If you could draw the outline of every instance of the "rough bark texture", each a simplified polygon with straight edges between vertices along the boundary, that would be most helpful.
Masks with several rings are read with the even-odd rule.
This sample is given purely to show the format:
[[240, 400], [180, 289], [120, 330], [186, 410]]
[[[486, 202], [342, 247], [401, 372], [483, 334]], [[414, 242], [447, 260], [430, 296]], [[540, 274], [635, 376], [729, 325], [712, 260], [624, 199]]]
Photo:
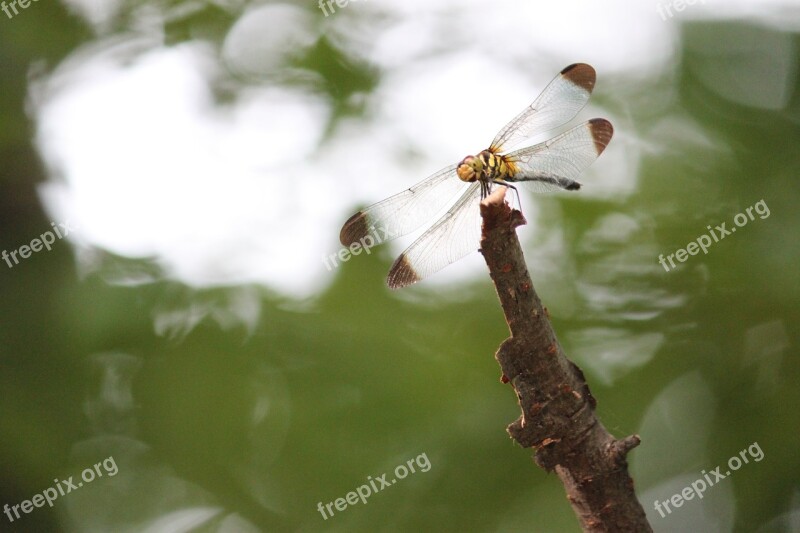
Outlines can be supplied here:
[[526, 223], [521, 213], [510, 209], [504, 200], [505, 188], [499, 187], [480, 206], [483, 223], [481, 247], [512, 335], [500, 345], [496, 358], [502, 369], [504, 382], [510, 382], [516, 392], [522, 412], [521, 417], [507, 427], [507, 431], [521, 446], [535, 448], [534, 462], [547, 471], [555, 471], [564, 485], [567, 496], [585, 532], [643, 532], [652, 531], [634, 491], [634, 484], [628, 473], [626, 454], [641, 442], [637, 434], [616, 441], [594, 414], [595, 403], [581, 370], [566, 357], [556, 337], [547, 314], [535, 291], [527, 270], [515, 228]]

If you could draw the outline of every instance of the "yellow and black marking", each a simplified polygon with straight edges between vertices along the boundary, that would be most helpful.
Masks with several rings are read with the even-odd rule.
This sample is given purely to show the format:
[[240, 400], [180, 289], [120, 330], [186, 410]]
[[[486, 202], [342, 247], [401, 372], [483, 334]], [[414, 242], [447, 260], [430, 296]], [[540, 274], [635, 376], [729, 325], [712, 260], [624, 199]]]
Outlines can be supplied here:
[[468, 156], [461, 161], [457, 168], [457, 175], [462, 181], [471, 182], [479, 181], [481, 185], [481, 195], [484, 199], [491, 191], [491, 185], [495, 183], [516, 189], [506, 181], [512, 180], [517, 171], [516, 167], [513, 162], [508, 159], [504, 156], [496, 154], [489, 150], [484, 150], [476, 156]]

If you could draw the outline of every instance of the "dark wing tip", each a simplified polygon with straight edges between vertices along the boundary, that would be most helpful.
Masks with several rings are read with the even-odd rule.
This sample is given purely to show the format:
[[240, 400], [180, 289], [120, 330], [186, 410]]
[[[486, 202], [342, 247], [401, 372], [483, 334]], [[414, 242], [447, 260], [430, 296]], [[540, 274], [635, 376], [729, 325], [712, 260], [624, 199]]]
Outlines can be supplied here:
[[576, 63], [568, 66], [563, 69], [560, 74], [574, 84], [591, 93], [595, 85], [596, 79], [596, 73], [594, 68], [590, 65], [583, 63]]
[[613, 135], [613, 126], [608, 120], [600, 118], [596, 118], [588, 121], [590, 131], [592, 135], [598, 156], [602, 153], [609, 143]]
[[415, 283], [421, 279], [408, 260], [405, 254], [401, 254], [395, 261], [392, 266], [387, 277], [387, 284], [390, 289], [397, 289], [405, 287]]
[[367, 236], [369, 230], [365, 213], [359, 211], [348, 219], [343, 226], [340, 232], [340, 241], [342, 245], [349, 246], [354, 243]]
[[570, 191], [574, 190], [578, 190], [581, 188], [581, 184], [579, 182], [575, 181], [571, 182], [566, 188], [566, 190], [570, 190]]

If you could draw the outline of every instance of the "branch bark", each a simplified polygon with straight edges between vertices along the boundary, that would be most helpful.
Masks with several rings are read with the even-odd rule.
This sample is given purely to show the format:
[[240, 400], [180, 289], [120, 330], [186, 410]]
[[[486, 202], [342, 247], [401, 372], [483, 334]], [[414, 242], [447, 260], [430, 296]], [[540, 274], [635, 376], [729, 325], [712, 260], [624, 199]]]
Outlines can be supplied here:
[[529, 276], [515, 228], [526, 223], [522, 214], [505, 203], [505, 187], [498, 187], [480, 206], [483, 223], [481, 249], [497, 291], [511, 334], [501, 345], [495, 356], [503, 373], [503, 382], [510, 382], [516, 393], [523, 414], [506, 429], [521, 446], [535, 448], [534, 461], [548, 472], [555, 470], [564, 485], [567, 496], [585, 532], [648, 532], [653, 531], [634, 492], [634, 483], [628, 473], [626, 457], [628, 452], [640, 443], [638, 434], [617, 440], [606, 430], [593, 411], [596, 404], [581, 370], [566, 358]]

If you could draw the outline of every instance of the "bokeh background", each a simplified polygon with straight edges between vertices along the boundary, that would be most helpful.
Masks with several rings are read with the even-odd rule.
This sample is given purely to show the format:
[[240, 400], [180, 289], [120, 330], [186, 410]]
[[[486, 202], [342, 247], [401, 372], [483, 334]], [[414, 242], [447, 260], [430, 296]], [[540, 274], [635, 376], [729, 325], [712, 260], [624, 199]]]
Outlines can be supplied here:
[[[629, 455], [637, 492], [656, 531], [800, 532], [798, 289], [800, 203], [800, 4], [797, 0], [488, 2], [355, 0], [326, 7], [309, 2], [38, 0], [0, 17], [0, 249], [12, 252], [58, 224], [70, 224], [70, 235], [15, 265], [0, 264], [0, 505], [15, 505], [111, 456], [119, 469], [13, 521], [0, 513], [1, 531], [579, 531], [557, 476], [542, 472], [504, 430], [520, 414], [511, 388], [501, 383], [493, 353], [508, 333], [482, 258], [476, 253], [412, 288], [391, 293], [383, 282], [392, 260], [414, 237], [382, 246], [331, 269], [323, 259], [339, 251], [338, 228], [355, 209], [393, 194], [488, 144], [499, 128], [529, 103], [560, 69], [573, 62], [589, 62], [599, 73], [594, 97], [578, 119], [606, 116], [616, 127], [607, 152], [584, 174], [579, 194], [521, 195], [528, 225], [519, 230], [532, 276], [567, 354], [585, 370], [604, 424], [618, 437], [638, 432], [643, 444]], [[422, 453], [432, 466], [325, 520], [317, 509]], [[663, 501], [756, 442], [764, 455], [662, 518], [653, 507]], [[762, 200], [770, 211], [667, 272], [657, 261]]]

